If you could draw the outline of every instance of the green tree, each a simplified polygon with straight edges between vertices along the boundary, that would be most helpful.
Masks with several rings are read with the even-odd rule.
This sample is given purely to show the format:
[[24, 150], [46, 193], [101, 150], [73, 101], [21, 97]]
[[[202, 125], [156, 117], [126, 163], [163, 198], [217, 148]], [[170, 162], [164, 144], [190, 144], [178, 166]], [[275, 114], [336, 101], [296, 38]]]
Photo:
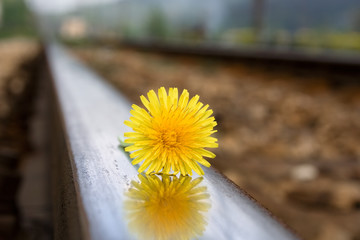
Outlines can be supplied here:
[[18, 35], [33, 36], [35, 33], [31, 15], [26, 6], [23, 0], [2, 0], [3, 7], [2, 14], [2, 23], [0, 27], [0, 37], [14, 36]]
[[155, 11], [154, 9], [150, 15], [147, 26], [148, 33], [150, 37], [161, 38], [165, 38], [167, 34], [167, 32], [166, 19], [164, 15], [161, 11], [156, 9]]
[[360, 9], [356, 11], [353, 15], [353, 29], [356, 31], [360, 32]]

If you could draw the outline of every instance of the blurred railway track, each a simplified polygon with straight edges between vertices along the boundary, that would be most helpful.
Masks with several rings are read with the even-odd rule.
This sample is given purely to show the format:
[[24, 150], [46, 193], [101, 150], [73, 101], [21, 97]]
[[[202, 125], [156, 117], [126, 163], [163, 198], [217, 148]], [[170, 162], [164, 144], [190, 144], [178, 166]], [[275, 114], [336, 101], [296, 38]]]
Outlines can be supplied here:
[[273, 70], [282, 71], [286, 69], [295, 74], [314, 76], [326, 76], [327, 81], [335, 87], [346, 85], [351, 85], [358, 86], [360, 83], [360, 53], [352, 52], [330, 51], [300, 48], [279, 48], [278, 46], [270, 47], [238, 47], [215, 44], [197, 44], [186, 42], [178, 42], [162, 41], [151, 39], [143, 39], [141, 40], [97, 38], [90, 39], [89, 43], [95, 47], [103, 46], [114, 48], [126, 48], [144, 52], [151, 52], [165, 54], [171, 56], [197, 57], [232, 62], [240, 62], [257, 66], [264, 66], [269, 69]]
[[[173, 54], [220, 58], [228, 60], [246, 60], [272, 62], [280, 63], [301, 64], [315, 66], [328, 66], [351, 69], [352, 68], [360, 68], [360, 54], [349, 54], [329, 52], [317, 52], [315, 53], [304, 50], [287, 48], [251, 47], [239, 47], [223, 46], [212, 44], [188, 44], [174, 43], [162, 41], [144, 40], [120, 40], [120, 46], [124, 46], [134, 48], [145, 51], [154, 51]], [[99, 40], [101, 42], [107, 42]]]

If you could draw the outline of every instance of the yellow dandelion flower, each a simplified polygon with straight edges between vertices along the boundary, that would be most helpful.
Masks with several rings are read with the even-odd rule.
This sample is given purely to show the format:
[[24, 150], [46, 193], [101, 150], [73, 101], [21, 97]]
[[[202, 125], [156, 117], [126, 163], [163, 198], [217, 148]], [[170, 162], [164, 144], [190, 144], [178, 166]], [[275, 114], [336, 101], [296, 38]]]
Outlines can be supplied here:
[[210, 209], [209, 197], [206, 186], [199, 186], [202, 180], [201, 177], [193, 180], [188, 176], [181, 176], [178, 178], [175, 176], [163, 175], [161, 180], [157, 175], [146, 175], [148, 176], [139, 175], [140, 182], [132, 181], [130, 190], [126, 193], [127, 198], [124, 205], [130, 231], [136, 235], [140, 239], [150, 239], [163, 240], [170, 239], [175, 240], [196, 238], [202, 235], [205, 230], [207, 223], [205, 219], [205, 213]]
[[142, 172], [147, 169], [146, 173], [154, 172], [157, 173], [161, 172], [167, 174], [172, 170], [176, 173], [180, 172], [183, 176], [187, 174], [192, 175], [192, 170], [201, 175], [205, 174], [198, 163], [199, 163], [209, 168], [210, 164], [204, 157], [214, 158], [215, 154], [203, 148], [218, 148], [217, 139], [209, 136], [215, 132], [214, 128], [217, 124], [214, 117], [211, 117], [213, 111], [208, 109], [208, 105], [204, 106], [199, 100], [198, 94], [189, 100], [189, 94], [187, 90], [184, 90], [178, 99], [178, 88], [170, 88], [168, 94], [163, 86], [158, 91], [158, 95], [152, 90], [147, 93], [148, 99], [143, 96], [139, 97], [147, 110], [136, 105], [132, 105], [130, 121], [125, 121], [126, 125], [132, 128], [134, 132], [128, 132], [123, 135], [127, 138], [124, 143], [130, 144], [124, 151], [132, 152], [129, 157], [133, 158], [132, 164], [137, 164], [144, 161], [137, 171]]

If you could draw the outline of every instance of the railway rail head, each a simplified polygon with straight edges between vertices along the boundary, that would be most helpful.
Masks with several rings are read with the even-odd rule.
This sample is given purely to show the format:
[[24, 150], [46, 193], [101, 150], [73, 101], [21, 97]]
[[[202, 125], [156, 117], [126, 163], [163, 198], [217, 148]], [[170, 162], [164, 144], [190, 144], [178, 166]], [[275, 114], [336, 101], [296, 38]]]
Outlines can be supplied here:
[[[52, 156], [54, 191], [54, 201], [55, 239], [135, 239], [145, 233], [148, 239], [163, 237], [185, 236], [189, 238], [212, 239], [262, 240], [266, 239], [287, 240], [298, 239], [295, 235], [271, 216], [271, 214], [240, 189], [212, 168], [206, 169], [204, 177], [195, 176], [183, 178], [139, 175], [136, 169], [129, 161], [127, 155], [118, 148], [117, 137], [130, 130], [122, 123], [129, 118], [130, 104], [123, 96], [90, 70], [70, 56], [62, 47], [52, 44], [47, 44], [46, 49], [48, 71], [51, 84], [52, 108], [51, 112]], [[152, 193], [156, 194], [159, 186], [164, 192], [169, 187], [165, 181], [180, 185], [180, 189], [194, 189], [195, 197], [191, 202], [197, 204], [184, 205], [177, 211], [172, 209], [169, 214], [159, 211], [149, 213], [141, 204], [149, 205], [148, 199], [138, 198], [150, 182], [158, 182]], [[189, 193], [188, 199], [194, 197]], [[164, 201], [173, 201], [165, 198]]]

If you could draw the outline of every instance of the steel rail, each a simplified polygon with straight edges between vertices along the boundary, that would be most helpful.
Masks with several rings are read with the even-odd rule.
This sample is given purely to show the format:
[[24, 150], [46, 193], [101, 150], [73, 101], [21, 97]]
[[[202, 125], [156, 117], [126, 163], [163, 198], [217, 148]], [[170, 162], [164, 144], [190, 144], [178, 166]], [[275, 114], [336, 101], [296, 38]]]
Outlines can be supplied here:
[[[47, 61], [49, 72], [51, 76], [53, 103], [53, 139], [56, 143], [53, 148], [53, 156], [54, 166], [58, 166], [56, 177], [59, 186], [55, 201], [55, 238], [62, 239], [136, 239], [134, 229], [129, 228], [130, 219], [126, 212], [124, 201], [128, 198], [124, 195], [129, 189], [133, 181], [139, 182], [138, 173], [125, 154], [119, 150], [117, 137], [129, 130], [123, 123], [129, 117], [130, 103], [117, 91], [102, 79], [73, 58], [63, 48], [50, 43], [46, 48]], [[208, 192], [210, 207], [203, 215], [205, 221], [202, 227], [204, 232], [195, 237], [201, 239], [210, 239], [263, 240], [267, 239], [282, 240], [298, 239], [293, 233], [272, 217], [270, 213], [257, 203], [243, 191], [221, 174], [211, 168], [204, 168], [205, 174], [200, 185], [202, 190]], [[192, 211], [185, 222], [199, 223], [196, 217], [197, 211]], [[139, 210], [139, 219], [146, 213]], [[188, 232], [197, 232], [198, 229], [187, 229]], [[143, 227], [140, 223], [138, 231], [143, 231]], [[199, 179], [195, 174], [192, 179]], [[152, 239], [153, 235], [147, 238]]]
[[[304, 64], [314, 66], [329, 66], [334, 67], [359, 70], [360, 64], [360, 53], [344, 54], [332, 52], [322, 52], [322, 51], [314, 53], [307, 51], [298, 49], [269, 47], [237, 47], [218, 44], [208, 44], [206, 43], [192, 44], [184, 42], [177, 42], [143, 39], [124, 39], [117, 42], [121, 46], [130, 47], [146, 51], [155, 51], [173, 54], [181, 54], [208, 57], [212, 57], [231, 60], [237, 60], [241, 59], [246, 60], [254, 60], [278, 62], [285, 63]], [[110, 43], [112, 41], [97, 39], [93, 39], [96, 42]]]

